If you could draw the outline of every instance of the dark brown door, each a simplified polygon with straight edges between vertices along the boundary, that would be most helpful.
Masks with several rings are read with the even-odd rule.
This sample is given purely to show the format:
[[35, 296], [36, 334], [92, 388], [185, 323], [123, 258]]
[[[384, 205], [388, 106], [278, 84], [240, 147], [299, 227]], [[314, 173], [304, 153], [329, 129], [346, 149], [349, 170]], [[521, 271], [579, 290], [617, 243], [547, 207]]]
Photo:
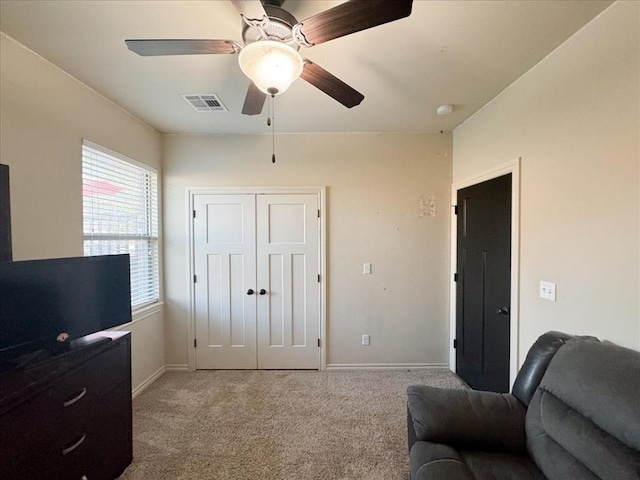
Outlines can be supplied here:
[[456, 295], [456, 371], [473, 389], [501, 392], [509, 391], [511, 265], [511, 203], [512, 175], [508, 174], [458, 191], [457, 202], [457, 272]]

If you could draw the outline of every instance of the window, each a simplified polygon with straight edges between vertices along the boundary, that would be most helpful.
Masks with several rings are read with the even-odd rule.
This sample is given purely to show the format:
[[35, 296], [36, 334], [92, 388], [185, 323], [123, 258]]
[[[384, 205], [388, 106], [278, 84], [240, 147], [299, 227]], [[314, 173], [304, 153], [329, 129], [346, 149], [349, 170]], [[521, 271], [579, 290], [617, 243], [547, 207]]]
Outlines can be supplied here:
[[134, 310], [158, 301], [159, 297], [159, 277], [157, 175], [155, 170], [84, 140], [82, 151], [83, 216], [84, 256], [129, 253], [130, 257], [132, 308]]

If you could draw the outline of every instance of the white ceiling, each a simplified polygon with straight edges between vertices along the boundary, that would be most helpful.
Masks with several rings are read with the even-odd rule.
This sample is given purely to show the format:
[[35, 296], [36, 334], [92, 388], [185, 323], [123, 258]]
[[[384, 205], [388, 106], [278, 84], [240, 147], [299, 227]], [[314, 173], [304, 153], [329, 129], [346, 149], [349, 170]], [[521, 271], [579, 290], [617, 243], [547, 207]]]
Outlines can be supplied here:
[[[302, 54], [343, 80], [366, 96], [361, 105], [348, 109], [305, 82], [297, 79], [287, 92], [275, 98], [276, 132], [416, 132], [452, 130], [553, 50], [612, 2], [608, 1], [544, 0], [438, 1], [414, 0], [411, 17], [302, 50]], [[0, 5], [0, 29], [161, 132], [168, 133], [219, 134], [267, 133], [266, 105], [262, 115], [251, 117], [240, 114], [248, 84], [237, 63], [236, 55], [204, 55], [161, 57], [141, 57], [126, 49], [125, 38], [220, 38], [241, 41], [241, 18], [228, 0], [187, 1], [1, 0]], [[196, 113], [179, 95], [217, 93], [230, 111], [226, 113]], [[342, 2], [334, 1], [286, 0], [283, 6], [300, 21]], [[456, 105], [451, 116], [437, 117], [435, 108], [444, 102]]]

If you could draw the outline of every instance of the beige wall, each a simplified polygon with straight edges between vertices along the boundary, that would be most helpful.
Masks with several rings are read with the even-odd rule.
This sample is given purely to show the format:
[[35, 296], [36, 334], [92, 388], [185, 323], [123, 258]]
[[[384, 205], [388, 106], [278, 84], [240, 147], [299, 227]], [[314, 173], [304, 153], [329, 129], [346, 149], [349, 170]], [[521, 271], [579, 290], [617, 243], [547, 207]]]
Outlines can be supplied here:
[[[0, 36], [0, 162], [10, 165], [13, 249], [14, 259], [18, 260], [82, 255], [82, 217], [81, 150], [83, 138], [160, 169], [161, 143], [159, 134], [59, 69], [5, 35]], [[164, 340], [162, 308], [124, 328], [132, 331], [133, 387], [138, 387], [164, 366]]]
[[[559, 330], [577, 334], [590, 334], [636, 349], [640, 348], [639, 275], [640, 260], [639, 133], [640, 92], [639, 61], [640, 2], [618, 2], [608, 9], [454, 131], [453, 182], [463, 181], [517, 157], [522, 157], [521, 190], [521, 275], [520, 360], [537, 336], [548, 330]], [[540, 279], [557, 283], [557, 303], [538, 298], [538, 287]]]
[[[165, 257], [167, 364], [187, 364], [187, 336], [189, 301], [186, 191], [188, 187], [219, 186], [327, 186], [327, 249], [328, 255], [327, 364], [448, 364], [448, 291], [449, 191], [451, 179], [451, 136], [447, 134], [322, 134], [318, 135], [278, 135], [276, 140], [277, 164], [271, 164], [271, 136], [164, 136]], [[437, 199], [436, 217], [419, 217], [419, 201], [432, 195]], [[371, 334], [371, 346], [360, 346], [361, 334]], [[372, 262], [373, 275], [362, 275], [364, 262]]]
[[[541, 332], [552, 329], [597, 336], [640, 349], [640, 171], [639, 140], [640, 80], [638, 75], [640, 4], [619, 1], [458, 128], [452, 136], [437, 134], [357, 134], [277, 135], [278, 163], [270, 164], [270, 136], [160, 136], [149, 127], [4, 35], [0, 37], [0, 162], [11, 165], [14, 257], [20, 259], [82, 255], [80, 146], [82, 137], [160, 169], [160, 158], [163, 151], [165, 243], [166, 325], [161, 311], [143, 317], [129, 327], [133, 332], [133, 384], [138, 388], [164, 367], [166, 333], [166, 363], [179, 366], [187, 363], [187, 327], [189, 303], [186, 188], [201, 186], [326, 185], [328, 194], [327, 364], [335, 365], [447, 364], [448, 348], [449, 185], [475, 176], [517, 157], [522, 157], [521, 213], [521, 355]], [[537, 297], [539, 279], [558, 283], [558, 302], [552, 303]], [[419, 200], [434, 195], [438, 210], [435, 218], [419, 216]], [[363, 262], [373, 263], [373, 275], [362, 275]], [[360, 347], [360, 335], [371, 334], [370, 347]]]

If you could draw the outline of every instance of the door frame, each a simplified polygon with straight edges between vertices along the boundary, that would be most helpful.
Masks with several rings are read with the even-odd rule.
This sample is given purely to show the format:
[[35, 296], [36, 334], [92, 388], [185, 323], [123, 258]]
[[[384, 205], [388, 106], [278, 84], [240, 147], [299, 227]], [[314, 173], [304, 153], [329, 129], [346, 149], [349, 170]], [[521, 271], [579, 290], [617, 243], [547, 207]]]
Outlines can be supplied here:
[[326, 366], [326, 294], [327, 288], [326, 265], [326, 186], [312, 186], [306, 187], [288, 186], [242, 187], [213, 186], [209, 187], [186, 187], [186, 210], [188, 255], [187, 260], [187, 276], [186, 280], [189, 290], [188, 331], [187, 337], [188, 371], [196, 371], [196, 359], [194, 341], [196, 329], [194, 272], [194, 239], [193, 223], [194, 195], [237, 194], [257, 195], [266, 194], [314, 194], [318, 196], [318, 206], [320, 210], [319, 227], [319, 271], [320, 275], [319, 302], [319, 313], [320, 359], [320, 371], [325, 370]]
[[451, 241], [450, 280], [450, 333], [449, 354], [450, 370], [455, 373], [456, 369], [456, 352], [453, 346], [453, 342], [456, 337], [456, 283], [453, 278], [457, 270], [457, 219], [453, 207], [456, 203], [459, 190], [508, 174], [512, 174], [511, 227], [511, 276], [510, 321], [510, 348], [509, 385], [512, 386], [519, 369], [519, 295], [520, 223], [520, 174], [521, 156], [509, 162], [492, 168], [478, 175], [453, 184], [451, 190], [451, 224], [450, 237]]

